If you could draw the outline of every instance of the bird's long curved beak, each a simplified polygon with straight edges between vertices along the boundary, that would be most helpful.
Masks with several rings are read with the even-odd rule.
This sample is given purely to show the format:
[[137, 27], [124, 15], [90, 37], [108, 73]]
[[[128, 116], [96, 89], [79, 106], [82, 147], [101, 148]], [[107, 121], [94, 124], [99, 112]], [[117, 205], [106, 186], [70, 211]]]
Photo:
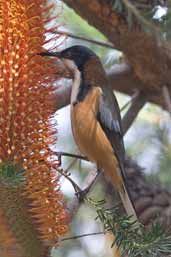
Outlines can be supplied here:
[[51, 52], [45, 51], [47, 52], [43, 52], [37, 53], [37, 55], [44, 56], [55, 57], [59, 58], [60, 62], [60, 66], [62, 69], [62, 76], [65, 78], [71, 79], [73, 76], [73, 74], [72, 74], [70, 69], [69, 68], [67, 64], [66, 66], [65, 60], [61, 54], [61, 52]]

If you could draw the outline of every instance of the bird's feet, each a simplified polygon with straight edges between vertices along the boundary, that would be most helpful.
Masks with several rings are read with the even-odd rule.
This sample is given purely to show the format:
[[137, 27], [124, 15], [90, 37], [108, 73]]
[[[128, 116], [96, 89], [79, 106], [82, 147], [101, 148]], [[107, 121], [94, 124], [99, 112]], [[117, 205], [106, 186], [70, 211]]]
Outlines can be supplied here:
[[83, 190], [80, 190], [75, 193], [75, 194], [77, 197], [79, 202], [83, 202], [85, 199], [90, 190], [89, 186]]
[[91, 180], [89, 184], [85, 189], [81, 190], [79, 190], [75, 193], [79, 201], [79, 202], [83, 202], [87, 195], [90, 191], [95, 183], [100, 173], [100, 169], [99, 171], [98, 169], [95, 175], [92, 180]]

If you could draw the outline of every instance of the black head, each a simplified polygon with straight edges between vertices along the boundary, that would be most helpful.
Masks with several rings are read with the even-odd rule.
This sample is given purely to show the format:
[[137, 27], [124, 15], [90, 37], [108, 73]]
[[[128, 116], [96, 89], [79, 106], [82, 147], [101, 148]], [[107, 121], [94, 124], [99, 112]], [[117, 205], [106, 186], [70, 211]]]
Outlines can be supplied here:
[[60, 52], [45, 52], [40, 54], [40, 55], [45, 56], [55, 56], [61, 59], [68, 59], [74, 61], [75, 65], [77, 66], [80, 71], [82, 71], [84, 67], [84, 65], [87, 61], [93, 57], [97, 57], [95, 53], [87, 47], [79, 45], [75, 45], [75, 46], [70, 47]]

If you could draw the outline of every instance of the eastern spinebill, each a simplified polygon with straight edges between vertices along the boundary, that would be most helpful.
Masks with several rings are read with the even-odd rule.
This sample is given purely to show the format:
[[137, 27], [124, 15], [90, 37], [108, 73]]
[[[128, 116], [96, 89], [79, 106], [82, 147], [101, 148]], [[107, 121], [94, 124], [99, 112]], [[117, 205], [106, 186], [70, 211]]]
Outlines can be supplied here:
[[71, 120], [73, 135], [80, 152], [97, 165], [98, 169], [102, 169], [107, 179], [110, 180], [119, 193], [124, 206], [128, 215], [133, 217], [134, 221], [137, 219], [133, 203], [132, 203], [126, 183], [124, 164], [125, 152], [123, 141], [123, 137], [119, 107], [116, 99], [111, 89], [108, 84], [108, 80], [104, 69], [98, 56], [88, 48], [80, 45], [76, 45], [68, 48], [60, 52], [45, 52], [40, 54], [43, 56], [51, 56], [59, 58], [70, 72], [73, 74], [73, 80], [71, 96]]

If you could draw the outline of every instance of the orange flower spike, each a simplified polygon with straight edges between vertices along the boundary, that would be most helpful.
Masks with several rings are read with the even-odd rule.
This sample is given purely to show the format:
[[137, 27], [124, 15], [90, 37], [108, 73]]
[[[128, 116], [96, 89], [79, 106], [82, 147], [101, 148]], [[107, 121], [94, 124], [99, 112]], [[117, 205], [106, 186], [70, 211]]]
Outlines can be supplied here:
[[7, 257], [41, 257], [50, 256], [50, 248], [39, 238], [37, 228], [34, 224], [31, 215], [29, 215], [29, 211], [28, 207], [31, 202], [23, 196], [24, 185], [16, 183], [14, 187], [11, 180], [7, 186], [7, 180], [4, 184], [4, 181], [0, 183], [0, 207], [1, 205], [0, 214], [0, 256]]
[[31, 211], [33, 218], [36, 217], [37, 225], [37, 230], [41, 232], [41, 239], [49, 243], [56, 242], [59, 236], [63, 234], [67, 231], [67, 216], [60, 191], [57, 183], [59, 180], [54, 169], [53, 153], [50, 149], [50, 144], [52, 144], [56, 138], [54, 132], [55, 130], [49, 119], [53, 119], [53, 104], [52, 97], [54, 90], [53, 84], [54, 80], [54, 74], [57, 72], [52, 60], [35, 55], [42, 50], [45, 40], [45, 26], [50, 17], [48, 13], [47, 0], [0, 0], [0, 67], [0, 163], [11, 163], [24, 168], [26, 180], [26, 188], [25, 192], [27, 196], [32, 202], [32, 207]]
[[[0, 256], [13, 257], [19, 257], [19, 253], [19, 249], [17, 249], [17, 244], [13, 236], [7, 223], [6, 224], [6, 219], [3, 214], [1, 210], [0, 211], [0, 247], [1, 245], [0, 252]], [[20, 256], [21, 257], [21, 254]]]

